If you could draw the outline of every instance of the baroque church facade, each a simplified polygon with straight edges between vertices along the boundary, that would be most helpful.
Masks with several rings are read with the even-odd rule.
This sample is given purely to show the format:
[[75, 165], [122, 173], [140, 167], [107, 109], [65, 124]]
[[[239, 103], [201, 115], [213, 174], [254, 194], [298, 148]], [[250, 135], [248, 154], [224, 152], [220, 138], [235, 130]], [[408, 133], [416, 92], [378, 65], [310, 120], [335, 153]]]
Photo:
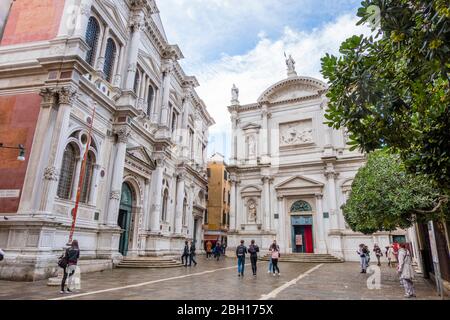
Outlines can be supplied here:
[[[7, 254], [0, 267], [0, 279], [35, 280], [51, 277], [56, 269], [56, 259], [68, 241], [83, 156], [88, 147], [74, 238], [79, 241], [84, 260], [92, 262], [92, 268], [109, 268], [126, 256], [157, 256], [178, 254], [185, 240], [193, 240], [200, 249], [207, 191], [206, 154], [209, 127], [215, 123], [195, 89], [199, 85], [195, 77], [186, 75], [179, 63], [183, 56], [178, 46], [168, 43], [155, 0], [15, 0], [12, 4], [0, 38], [0, 141], [6, 145], [24, 145], [26, 153], [25, 162], [17, 161], [15, 150], [0, 150], [0, 246]], [[89, 148], [89, 128], [92, 123], [92, 134]]]
[[350, 151], [347, 145], [347, 135], [345, 130], [335, 130], [324, 124], [327, 105], [327, 85], [318, 79], [296, 75], [294, 59], [290, 56], [286, 61], [288, 74], [287, 78], [275, 83], [262, 93], [256, 103], [241, 105], [238, 99], [239, 91], [233, 84], [231, 105], [227, 108], [231, 114], [232, 130], [232, 138], [231, 155], [228, 168], [231, 178], [230, 230], [228, 234], [228, 247], [236, 247], [241, 239], [248, 243], [253, 239], [266, 253], [272, 241], [276, 239], [282, 253], [305, 253], [330, 254], [347, 261], [360, 259], [355, 252], [361, 242], [372, 248], [375, 242], [382, 248], [390, 244], [393, 235], [406, 235], [401, 229], [392, 233], [380, 232], [373, 235], [365, 235], [353, 232], [347, 225], [340, 208], [348, 198], [353, 180], [357, 171], [365, 163], [365, 156], [357, 151]]

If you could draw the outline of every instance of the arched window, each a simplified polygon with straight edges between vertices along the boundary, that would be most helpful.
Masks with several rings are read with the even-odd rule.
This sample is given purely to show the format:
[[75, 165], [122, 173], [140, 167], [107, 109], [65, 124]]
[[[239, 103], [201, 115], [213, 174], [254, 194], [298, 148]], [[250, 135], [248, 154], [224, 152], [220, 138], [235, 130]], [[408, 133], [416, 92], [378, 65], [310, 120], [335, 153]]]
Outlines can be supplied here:
[[85, 37], [86, 41], [87, 45], [88, 43], [89, 49], [86, 56], [86, 62], [93, 66], [97, 49], [99, 33], [100, 33], [100, 28], [99, 24], [95, 18], [94, 17], [90, 17], [87, 28]]
[[290, 211], [291, 212], [308, 212], [312, 211], [312, 207], [311, 206], [308, 202], [301, 200], [299, 200], [292, 204]]
[[162, 220], [164, 223], [167, 219], [167, 215], [168, 199], [168, 191], [169, 190], [165, 189], [163, 195], [162, 213]]
[[104, 72], [106, 80], [109, 82], [111, 81], [114, 64], [116, 56], [116, 46], [114, 42], [110, 37], [107, 41], [106, 49], [105, 54], [105, 59], [103, 72]]
[[89, 152], [87, 157], [85, 173], [84, 173], [82, 190], [81, 191], [81, 196], [80, 201], [86, 204], [89, 200], [89, 195], [91, 188], [93, 175], [95, 160], [94, 156], [92, 152]]
[[183, 226], [187, 225], [186, 224], [187, 207], [188, 206], [187, 201], [186, 197], [185, 199], [184, 197], [183, 206], [182, 223]]
[[149, 86], [148, 96], [147, 101], [147, 115], [151, 116], [151, 112], [154, 96], [154, 90], [152, 86]]
[[77, 152], [72, 144], [68, 144], [65, 149], [59, 178], [58, 189], [57, 194], [59, 198], [66, 199], [70, 199], [72, 191], [73, 180], [74, 176], [77, 158]]

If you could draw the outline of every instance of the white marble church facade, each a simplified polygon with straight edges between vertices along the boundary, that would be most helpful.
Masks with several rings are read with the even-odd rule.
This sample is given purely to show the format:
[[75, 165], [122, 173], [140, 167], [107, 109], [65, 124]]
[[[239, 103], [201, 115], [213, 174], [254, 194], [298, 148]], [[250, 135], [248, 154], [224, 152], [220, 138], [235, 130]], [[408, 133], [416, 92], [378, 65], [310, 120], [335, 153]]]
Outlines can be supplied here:
[[[271, 242], [276, 239], [283, 253], [301, 252], [316, 253], [328, 253], [347, 260], [359, 260], [355, 252], [358, 245], [364, 243], [370, 246], [377, 242], [382, 248], [389, 244], [391, 235], [387, 233], [378, 233], [368, 236], [354, 232], [347, 226], [340, 207], [348, 197], [352, 181], [359, 167], [363, 166], [365, 159], [364, 155], [356, 151], [350, 151], [346, 143], [346, 133], [342, 130], [334, 130], [323, 124], [327, 103], [326, 95], [327, 89], [326, 84], [316, 79], [297, 75], [293, 60], [290, 56], [286, 62], [288, 67], [288, 77], [276, 83], [263, 92], [256, 103], [241, 105], [238, 100], [238, 90], [234, 85], [232, 91], [232, 105], [228, 107], [231, 117], [233, 134], [229, 170], [231, 177], [231, 194], [230, 231], [228, 235], [228, 247], [233, 248], [243, 239], [248, 243], [253, 238], [266, 252]], [[393, 234], [406, 234], [402, 230]]]
[[[184, 57], [178, 47], [169, 43], [164, 32], [155, 0], [72, 0], [65, 3], [57, 36], [47, 41], [31, 42], [0, 46], [0, 96], [17, 96], [28, 94], [37, 97], [38, 116], [31, 150], [27, 150], [28, 164], [16, 212], [2, 212], [0, 219], [0, 246], [7, 254], [0, 267], [0, 279], [35, 280], [49, 277], [57, 270], [56, 260], [67, 243], [83, 154], [86, 148], [87, 134], [94, 104], [96, 108], [93, 124], [93, 132], [74, 238], [79, 240], [83, 261], [91, 260], [93, 266], [100, 261], [110, 267], [126, 256], [154, 256], [178, 254], [185, 240], [196, 239], [197, 247], [201, 247], [203, 217], [206, 207], [207, 178], [206, 173], [206, 154], [208, 139], [208, 129], [214, 122], [195, 89], [199, 85], [195, 77], [186, 75], [178, 61]], [[75, 28], [67, 23], [75, 13]]]

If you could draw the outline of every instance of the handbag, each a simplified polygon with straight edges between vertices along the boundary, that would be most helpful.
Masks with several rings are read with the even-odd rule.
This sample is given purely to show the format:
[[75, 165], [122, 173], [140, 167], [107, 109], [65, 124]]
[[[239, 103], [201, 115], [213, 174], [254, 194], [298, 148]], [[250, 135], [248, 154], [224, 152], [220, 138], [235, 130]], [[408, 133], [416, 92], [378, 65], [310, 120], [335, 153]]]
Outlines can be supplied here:
[[64, 269], [67, 267], [68, 263], [68, 259], [67, 259], [65, 254], [61, 256], [58, 261], [58, 266]]

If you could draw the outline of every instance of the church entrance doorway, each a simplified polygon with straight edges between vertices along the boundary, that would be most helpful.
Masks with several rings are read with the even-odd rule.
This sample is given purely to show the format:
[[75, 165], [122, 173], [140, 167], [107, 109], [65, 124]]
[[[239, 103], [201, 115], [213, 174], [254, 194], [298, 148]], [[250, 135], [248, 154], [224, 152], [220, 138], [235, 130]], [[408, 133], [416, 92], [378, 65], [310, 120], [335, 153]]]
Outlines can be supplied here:
[[291, 216], [292, 234], [292, 251], [295, 253], [314, 253], [314, 248], [313, 243], [312, 215], [306, 216]]

